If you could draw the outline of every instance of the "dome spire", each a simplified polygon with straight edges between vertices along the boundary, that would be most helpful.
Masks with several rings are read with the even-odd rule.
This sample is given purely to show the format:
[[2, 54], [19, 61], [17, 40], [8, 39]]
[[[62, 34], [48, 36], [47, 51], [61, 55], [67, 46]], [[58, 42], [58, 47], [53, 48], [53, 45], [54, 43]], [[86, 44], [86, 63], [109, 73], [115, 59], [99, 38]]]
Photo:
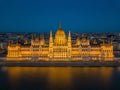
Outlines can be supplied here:
[[62, 24], [60, 22], [59, 27], [59, 29], [62, 29]]

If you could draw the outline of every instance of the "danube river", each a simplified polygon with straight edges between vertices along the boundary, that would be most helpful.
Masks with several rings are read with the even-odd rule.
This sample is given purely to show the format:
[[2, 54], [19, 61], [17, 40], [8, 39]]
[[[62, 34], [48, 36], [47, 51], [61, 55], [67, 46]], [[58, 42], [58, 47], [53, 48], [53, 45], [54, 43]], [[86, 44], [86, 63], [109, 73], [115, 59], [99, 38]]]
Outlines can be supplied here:
[[110, 90], [120, 90], [120, 67], [0, 67], [0, 90]]

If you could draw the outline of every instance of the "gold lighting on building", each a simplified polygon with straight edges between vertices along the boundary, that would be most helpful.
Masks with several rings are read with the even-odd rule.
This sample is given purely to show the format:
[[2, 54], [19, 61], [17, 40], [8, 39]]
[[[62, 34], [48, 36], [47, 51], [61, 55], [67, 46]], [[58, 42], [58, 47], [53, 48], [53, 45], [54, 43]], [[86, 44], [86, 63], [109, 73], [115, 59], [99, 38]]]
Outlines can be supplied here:
[[113, 54], [113, 47], [112, 43], [105, 43], [103, 40], [103, 43], [98, 45], [97, 41], [95, 39], [93, 42], [94, 45], [91, 45], [89, 39], [85, 38], [80, 39], [79, 36], [76, 40], [76, 42], [77, 43], [73, 44], [71, 38], [71, 34], [69, 30], [68, 35], [67, 37], [66, 35], [61, 25], [60, 25], [58, 30], [56, 31], [55, 36], [54, 38], [51, 31], [50, 30], [49, 44], [45, 43], [44, 35], [41, 36], [40, 39], [34, 35], [32, 35], [31, 44], [28, 44], [28, 43], [26, 40], [24, 45], [20, 45], [19, 43], [13, 44], [8, 44], [8, 49], [7, 60], [18, 60], [16, 61], [23, 60], [33, 60], [50, 61], [76, 61], [89, 59], [94, 60], [104, 60], [109, 61], [113, 60], [114, 55]]

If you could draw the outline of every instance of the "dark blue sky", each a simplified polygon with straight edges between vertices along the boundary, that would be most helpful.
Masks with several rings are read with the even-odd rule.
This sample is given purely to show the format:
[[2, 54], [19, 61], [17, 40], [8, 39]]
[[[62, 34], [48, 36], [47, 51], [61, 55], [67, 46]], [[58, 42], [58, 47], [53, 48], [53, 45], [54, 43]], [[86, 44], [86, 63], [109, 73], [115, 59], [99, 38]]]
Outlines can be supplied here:
[[40, 32], [47, 32], [51, 30], [51, 28], [54, 32], [58, 27], [60, 22], [61, 24], [62, 22], [63, 27], [65, 30], [66, 31], [70, 30], [76, 32], [104, 32], [102, 31], [111, 32], [116, 32], [120, 31], [120, 0], [0, 0], [0, 31], [7, 31], [11, 32], [18, 31], [24, 31], [28, 32], [30, 31], [35, 32], [33, 31]]

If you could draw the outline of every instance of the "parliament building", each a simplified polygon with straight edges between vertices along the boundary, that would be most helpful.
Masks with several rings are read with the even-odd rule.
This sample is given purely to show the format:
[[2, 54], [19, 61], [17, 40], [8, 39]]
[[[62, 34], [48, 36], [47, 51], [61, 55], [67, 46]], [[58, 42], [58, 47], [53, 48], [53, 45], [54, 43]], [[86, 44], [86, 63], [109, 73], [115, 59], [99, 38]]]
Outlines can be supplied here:
[[86, 38], [79, 38], [81, 37], [76, 38], [76, 39], [75, 43], [73, 43], [71, 38], [71, 34], [72, 33], [68, 32], [67, 36], [61, 26], [60, 25], [59, 29], [58, 29], [53, 37], [52, 32], [51, 30], [49, 38], [49, 43], [46, 43], [44, 37], [40, 38], [32, 36], [31, 43], [29, 45], [26, 43], [23, 44], [25, 45], [22, 45], [18, 43], [9, 43], [8, 46], [8, 52], [7, 57], [6, 57], [8, 61], [16, 60], [17, 61], [31, 60], [42, 61], [74, 61], [91, 60], [99, 60], [112, 61], [114, 56], [113, 53], [113, 47], [112, 42], [108, 43], [103, 42], [103, 43], [98, 44], [96, 40], [93, 41], [93, 44], [95, 45], [91, 45], [90, 40]]

